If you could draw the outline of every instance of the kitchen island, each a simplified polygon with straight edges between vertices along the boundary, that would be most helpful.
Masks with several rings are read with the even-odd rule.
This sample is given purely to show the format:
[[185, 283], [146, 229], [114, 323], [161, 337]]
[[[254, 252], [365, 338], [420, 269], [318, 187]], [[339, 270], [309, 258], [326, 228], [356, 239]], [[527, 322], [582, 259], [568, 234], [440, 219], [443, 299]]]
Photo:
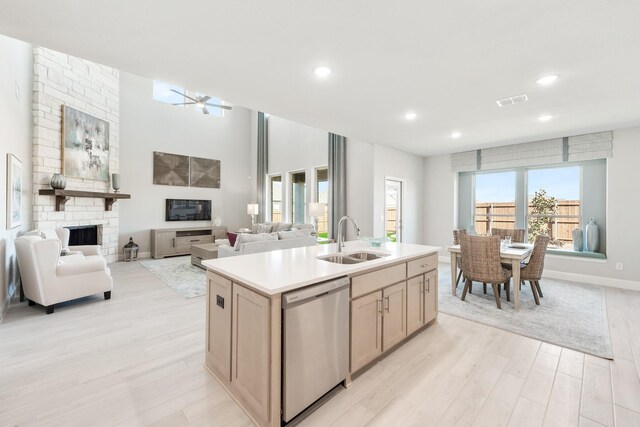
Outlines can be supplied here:
[[372, 248], [363, 241], [347, 242], [342, 252], [347, 255], [359, 253], [361, 258], [342, 259], [331, 257], [337, 253], [337, 244], [321, 245], [203, 261], [207, 271], [206, 367], [246, 412], [258, 426], [280, 426], [282, 422], [283, 328], [283, 295], [335, 279], [348, 284], [348, 326], [348, 350], [344, 356], [349, 359], [345, 385], [349, 384], [352, 375], [361, 372], [425, 327], [437, 318], [437, 287], [438, 247], [388, 242], [379, 248]]

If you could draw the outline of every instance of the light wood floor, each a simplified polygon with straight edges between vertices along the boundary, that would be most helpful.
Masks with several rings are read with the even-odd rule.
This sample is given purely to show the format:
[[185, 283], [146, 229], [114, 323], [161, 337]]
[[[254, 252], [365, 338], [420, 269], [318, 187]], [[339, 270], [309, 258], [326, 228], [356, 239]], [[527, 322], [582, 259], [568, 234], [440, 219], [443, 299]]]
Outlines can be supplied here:
[[[129, 426], [147, 425], [248, 426], [251, 422], [203, 368], [205, 298], [183, 299], [137, 263], [112, 265], [115, 287], [111, 301], [93, 297], [58, 307], [53, 315], [45, 316], [42, 308], [18, 304], [12, 306], [0, 327], [0, 426], [27, 425], [92, 426], [112, 425]], [[302, 422], [303, 426], [413, 425], [562, 426], [595, 426], [599, 425], [640, 426], [640, 293], [607, 288], [607, 303], [615, 361], [611, 362], [443, 314], [436, 323], [356, 379], [348, 390], [344, 390]]]

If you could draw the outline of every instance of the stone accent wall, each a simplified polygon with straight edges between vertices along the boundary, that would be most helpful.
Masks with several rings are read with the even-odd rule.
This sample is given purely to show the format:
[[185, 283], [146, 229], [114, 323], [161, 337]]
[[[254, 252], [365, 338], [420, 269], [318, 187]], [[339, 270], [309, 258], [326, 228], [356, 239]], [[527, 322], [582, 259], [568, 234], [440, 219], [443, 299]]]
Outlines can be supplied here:
[[[118, 249], [118, 202], [114, 204], [112, 211], [104, 211], [104, 199], [82, 198], [71, 198], [66, 204], [64, 212], [56, 212], [54, 197], [37, 195], [40, 188], [50, 188], [51, 175], [62, 171], [62, 104], [66, 105], [109, 122], [110, 144], [110, 173], [118, 173], [119, 143], [119, 71], [115, 69], [44, 48], [34, 47], [33, 110], [34, 129], [33, 138], [33, 212], [34, 228], [51, 228], [61, 226], [102, 225], [102, 251], [109, 261], [117, 261]], [[110, 190], [110, 181], [105, 182], [71, 177], [67, 177], [67, 189], [106, 192]]]

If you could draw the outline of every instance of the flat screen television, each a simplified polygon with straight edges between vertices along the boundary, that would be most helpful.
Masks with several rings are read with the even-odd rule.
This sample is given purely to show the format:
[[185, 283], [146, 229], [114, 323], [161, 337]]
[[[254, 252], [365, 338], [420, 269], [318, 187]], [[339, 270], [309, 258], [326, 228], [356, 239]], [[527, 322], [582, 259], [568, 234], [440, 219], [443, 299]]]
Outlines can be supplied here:
[[198, 200], [176, 199], [166, 199], [166, 221], [188, 221], [211, 220], [211, 200]]

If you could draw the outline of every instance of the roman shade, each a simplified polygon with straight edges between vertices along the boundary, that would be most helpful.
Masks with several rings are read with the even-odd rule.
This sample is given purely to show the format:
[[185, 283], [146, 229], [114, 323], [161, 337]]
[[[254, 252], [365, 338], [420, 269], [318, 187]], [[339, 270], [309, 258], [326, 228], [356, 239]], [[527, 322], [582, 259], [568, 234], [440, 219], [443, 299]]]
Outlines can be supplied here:
[[612, 149], [613, 131], [602, 132], [519, 144], [470, 151], [452, 154], [451, 159], [452, 172], [467, 172], [485, 170], [493, 170], [517, 167], [543, 166], [575, 161], [600, 159], [612, 157]]

